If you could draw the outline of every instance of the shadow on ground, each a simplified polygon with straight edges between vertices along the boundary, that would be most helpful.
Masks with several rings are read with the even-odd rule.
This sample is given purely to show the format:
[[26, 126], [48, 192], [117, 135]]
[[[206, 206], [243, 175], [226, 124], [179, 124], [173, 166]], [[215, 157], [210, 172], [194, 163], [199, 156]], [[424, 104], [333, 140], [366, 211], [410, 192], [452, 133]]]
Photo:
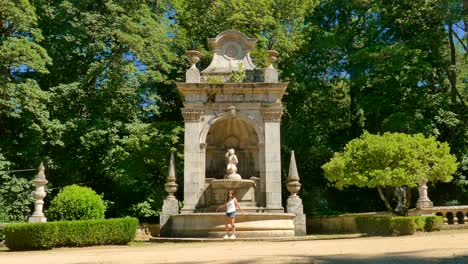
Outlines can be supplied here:
[[224, 261], [220, 262], [216, 261], [210, 262], [180, 262], [184, 264], [219, 263], [239, 264], [266, 263], [275, 263], [320, 264], [468, 264], [468, 256], [461, 256], [455, 255], [449, 258], [447, 257], [440, 258], [432, 257], [426, 257], [412, 256], [415, 254], [420, 255], [424, 255], [425, 252], [417, 251], [419, 252], [389, 253], [379, 256], [365, 256], [352, 254], [346, 255], [324, 256], [275, 256], [252, 258], [237, 261], [235, 260], [226, 262]]

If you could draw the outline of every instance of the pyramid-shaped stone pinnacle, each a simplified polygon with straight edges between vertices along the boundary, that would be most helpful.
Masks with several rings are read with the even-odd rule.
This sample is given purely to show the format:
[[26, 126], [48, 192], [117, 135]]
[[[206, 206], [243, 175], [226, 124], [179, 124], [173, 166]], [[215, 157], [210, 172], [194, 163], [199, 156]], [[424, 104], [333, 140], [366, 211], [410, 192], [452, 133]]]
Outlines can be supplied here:
[[289, 169], [289, 173], [288, 178], [287, 177], [288, 182], [299, 181], [299, 177], [296, 164], [295, 158], [294, 151], [291, 151], [291, 156]]
[[170, 159], [169, 170], [168, 175], [166, 179], [167, 182], [174, 182], [176, 181], [175, 164], [174, 158], [174, 154], [172, 151]]

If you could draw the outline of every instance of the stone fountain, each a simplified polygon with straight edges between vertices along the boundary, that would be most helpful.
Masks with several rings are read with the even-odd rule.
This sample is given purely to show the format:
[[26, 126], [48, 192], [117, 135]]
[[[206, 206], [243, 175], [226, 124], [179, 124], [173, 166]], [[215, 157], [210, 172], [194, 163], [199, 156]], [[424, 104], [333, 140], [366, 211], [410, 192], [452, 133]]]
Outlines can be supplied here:
[[282, 187], [280, 141], [280, 123], [283, 110], [281, 99], [286, 90], [288, 84], [278, 81], [278, 72], [273, 65], [278, 54], [276, 51], [267, 51], [267, 56], [270, 62], [266, 69], [257, 69], [251, 59], [250, 52], [256, 47], [256, 39], [249, 38], [240, 32], [230, 30], [220, 33], [216, 38], [208, 39], [208, 45], [214, 52], [211, 64], [204, 70], [200, 72], [196, 66], [202, 53], [192, 50], [186, 53], [191, 65], [186, 74], [186, 82], [177, 83], [178, 91], [182, 94], [184, 107], [182, 109], [185, 125], [183, 206], [179, 212], [174, 199], [171, 195], [166, 199], [161, 218], [161, 227], [167, 231], [164, 236], [183, 237], [219, 237], [223, 235], [224, 225], [224, 213], [215, 213], [216, 207], [225, 202], [227, 191], [232, 189], [246, 214], [236, 218], [237, 237], [256, 237], [289, 236], [306, 234], [296, 229], [298, 216], [302, 217], [302, 202], [295, 194], [300, 189], [300, 183], [294, 190], [294, 210], [286, 212], [282, 204], [281, 191]]

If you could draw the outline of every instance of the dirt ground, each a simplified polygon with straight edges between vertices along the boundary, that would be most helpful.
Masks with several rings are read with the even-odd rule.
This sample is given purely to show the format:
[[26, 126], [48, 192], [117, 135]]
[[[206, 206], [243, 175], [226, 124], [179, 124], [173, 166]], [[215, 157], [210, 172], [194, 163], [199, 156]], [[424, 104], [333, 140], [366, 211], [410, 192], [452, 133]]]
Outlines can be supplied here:
[[119, 263], [184, 263], [191, 264], [214, 263], [232, 263], [236, 264], [259, 263], [306, 263], [323, 264], [334, 263], [339, 264], [362, 263], [366, 264], [383, 263], [396, 263], [400, 264], [415, 263], [468, 264], [468, 231], [442, 231], [444, 232], [425, 233], [402, 237], [364, 237], [354, 238], [318, 239], [303, 241], [262, 242], [244, 242], [240, 241], [228, 242], [164, 243], [151, 243], [126, 246], [109, 246], [82, 248], [63, 248], [44, 251], [14, 252], [0, 250], [0, 264], [17, 264], [21, 263], [48, 264], [58, 263], [63, 264], [73, 264], [96, 263], [102, 264]]

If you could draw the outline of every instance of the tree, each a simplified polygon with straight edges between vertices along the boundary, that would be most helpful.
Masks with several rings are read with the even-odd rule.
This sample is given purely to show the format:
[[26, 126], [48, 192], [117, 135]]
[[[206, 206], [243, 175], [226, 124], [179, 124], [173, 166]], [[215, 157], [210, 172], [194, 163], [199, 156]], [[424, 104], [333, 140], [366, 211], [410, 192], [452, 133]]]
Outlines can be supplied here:
[[176, 52], [173, 36], [175, 29], [174, 24], [166, 17], [169, 7], [165, 2], [148, 0], [142, 1], [99, 1], [89, 0], [47, 1], [39, 0], [34, 2], [37, 9], [38, 23], [44, 35], [43, 45], [54, 62], [47, 67], [51, 75], [38, 76], [39, 85], [51, 93], [48, 107], [51, 116], [65, 126], [60, 135], [62, 145], [50, 145], [46, 152], [49, 165], [48, 178], [53, 187], [62, 187], [71, 184], [87, 185], [103, 195], [109, 202], [108, 216], [128, 215], [135, 204], [151, 201], [155, 210], [161, 206], [168, 161], [171, 150], [180, 150], [181, 121], [160, 118], [160, 108], [172, 104], [160, 96], [167, 89], [173, 89], [168, 76], [176, 62]]
[[381, 135], [373, 135], [365, 132], [361, 137], [350, 141], [345, 147], [344, 151], [336, 154], [329, 162], [322, 166], [327, 180], [339, 189], [345, 188], [352, 185], [359, 187], [377, 188], [378, 191], [388, 210], [393, 211], [382, 191], [382, 187], [389, 186], [397, 187], [402, 186], [414, 187], [423, 180], [449, 182], [453, 179], [453, 175], [457, 169], [456, 157], [450, 153], [449, 144], [436, 141], [434, 137], [425, 138], [422, 134], [410, 135], [399, 133], [385, 133]]

